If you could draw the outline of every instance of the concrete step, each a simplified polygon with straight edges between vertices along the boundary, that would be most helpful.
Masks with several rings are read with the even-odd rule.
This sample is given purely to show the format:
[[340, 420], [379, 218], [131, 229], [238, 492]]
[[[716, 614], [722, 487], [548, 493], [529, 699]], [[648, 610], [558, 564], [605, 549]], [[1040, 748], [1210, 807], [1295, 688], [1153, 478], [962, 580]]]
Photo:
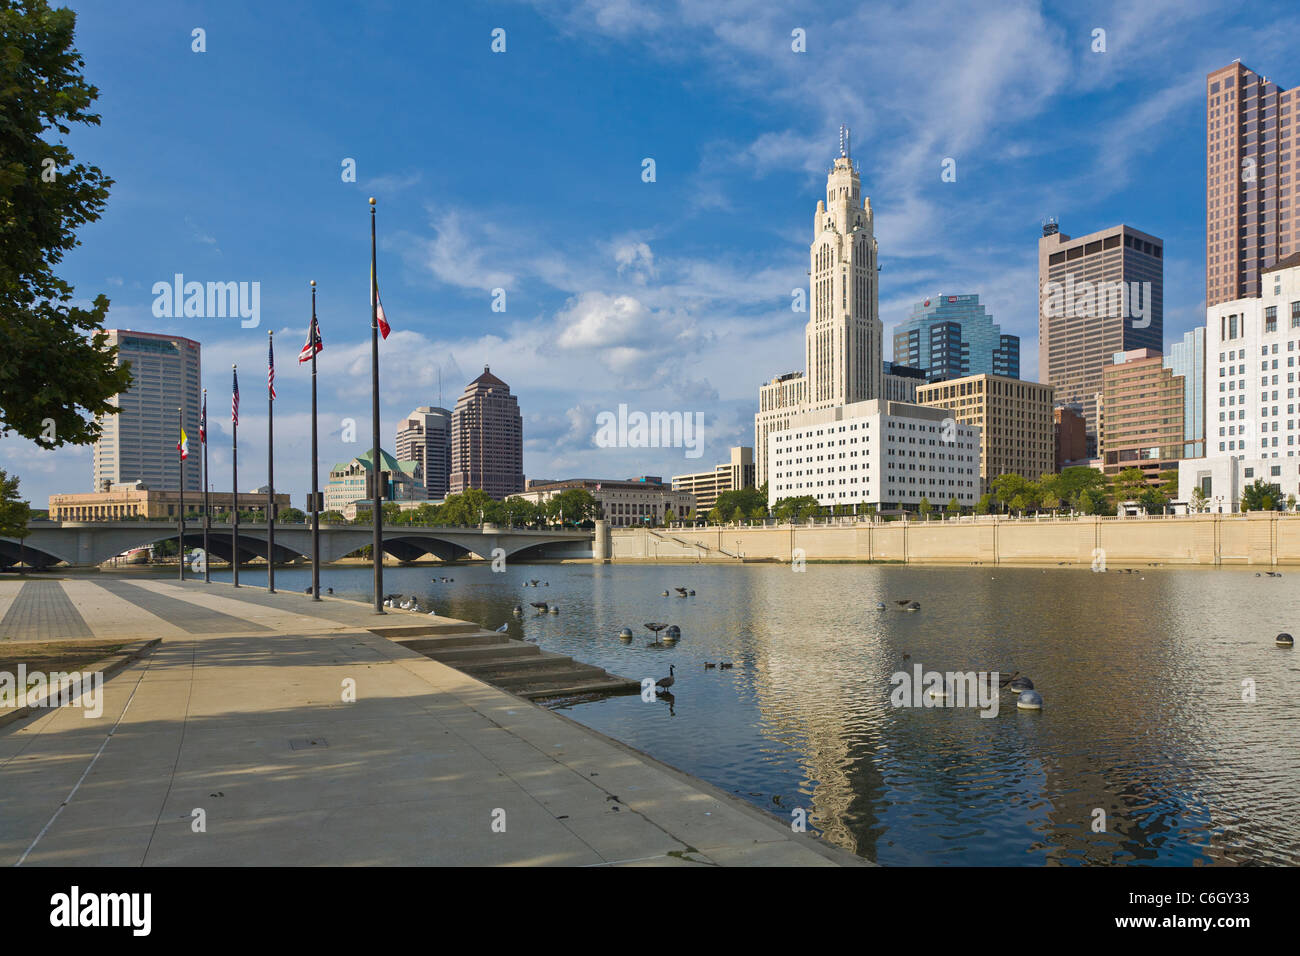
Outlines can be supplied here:
[[507, 690], [538, 690], [602, 680], [609, 677], [603, 669], [581, 664], [571, 664], [570, 666], [537, 672], [527, 672], [509, 676], [500, 676], [490, 681], [494, 685]]
[[542, 651], [534, 644], [523, 642], [504, 642], [499, 644], [434, 651], [421, 651], [427, 656], [452, 666], [483, 661], [512, 659], [539, 655]]
[[640, 686], [638, 682], [607, 675], [607, 679], [573, 683], [565, 685], [534, 689], [517, 689], [511, 692], [526, 699], [535, 700], [548, 698], [593, 695], [608, 695], [635, 694], [640, 692]]
[[368, 629], [371, 633], [394, 639], [426, 635], [438, 635], [475, 633], [483, 630], [480, 626], [471, 622], [463, 622], [444, 620], [425, 620], [418, 623], [377, 625]]
[[422, 653], [457, 648], [502, 644], [503, 635], [485, 631], [480, 632], [429, 637], [403, 638], [396, 642], [410, 649]]
[[543, 651], [537, 655], [524, 657], [516, 656], [460, 663], [456, 666], [464, 672], [488, 681], [497, 674], [512, 674], [540, 670], [553, 669], [558, 665], [570, 665], [574, 662], [571, 657]]

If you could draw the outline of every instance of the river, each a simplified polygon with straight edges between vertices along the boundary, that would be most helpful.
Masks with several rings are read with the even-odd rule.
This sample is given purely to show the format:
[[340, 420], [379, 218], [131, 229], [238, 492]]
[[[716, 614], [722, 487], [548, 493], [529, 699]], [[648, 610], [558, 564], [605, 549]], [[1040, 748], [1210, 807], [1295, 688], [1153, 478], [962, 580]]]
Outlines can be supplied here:
[[[812, 564], [799, 573], [784, 565], [682, 566], [514, 565], [496, 574], [486, 565], [386, 568], [385, 591], [419, 596], [443, 615], [475, 621], [492, 630], [508, 621], [511, 635], [634, 679], [677, 674], [671, 703], [632, 696], [556, 705], [566, 715], [791, 821], [806, 814], [809, 830], [872, 861], [887, 865], [1146, 864], [1300, 864], [1300, 823], [1293, 801], [1300, 784], [1300, 667], [1294, 652], [1274, 647], [1278, 631], [1300, 632], [1300, 608], [1292, 572], [1275, 579], [1246, 568], [1113, 570]], [[1042, 711], [1018, 710], [1013, 693], [998, 694], [998, 713], [989, 719], [976, 708], [892, 706], [892, 674], [924, 670], [1021, 672], [1045, 698]], [[371, 571], [359, 568], [327, 568], [321, 578], [340, 597], [370, 600]], [[683, 637], [673, 648], [650, 648], [645, 621], [677, 624]], [[310, 571], [279, 569], [277, 587], [302, 591]], [[559, 615], [535, 615], [530, 600], [558, 604]], [[245, 568], [242, 580], [263, 585], [266, 573]], [[897, 600], [920, 601], [917, 612], [898, 611]], [[625, 625], [636, 634], [631, 644], [617, 639]], [[677, 598], [678, 585], [696, 590], [695, 597]], [[706, 669], [704, 663], [726, 660], [735, 667]]]

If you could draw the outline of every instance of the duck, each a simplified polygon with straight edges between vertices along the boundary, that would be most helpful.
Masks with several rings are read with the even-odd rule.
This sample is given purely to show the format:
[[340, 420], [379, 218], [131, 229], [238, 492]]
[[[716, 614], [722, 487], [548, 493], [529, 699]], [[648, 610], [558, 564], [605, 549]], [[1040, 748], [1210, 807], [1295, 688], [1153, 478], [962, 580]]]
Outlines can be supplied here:
[[546, 613], [548, 609], [548, 606], [546, 602], [530, 602], [530, 606], [537, 609], [538, 613]]
[[734, 665], [733, 666], [733, 662], [721, 661], [718, 665], [720, 669], [732, 669]]
[[705, 661], [704, 664], [704, 669], [715, 669], [718, 665], [715, 663]]
[[656, 691], [666, 691], [674, 685], [675, 681], [675, 666], [670, 664], [670, 673], [667, 677], [661, 678], [656, 682]]

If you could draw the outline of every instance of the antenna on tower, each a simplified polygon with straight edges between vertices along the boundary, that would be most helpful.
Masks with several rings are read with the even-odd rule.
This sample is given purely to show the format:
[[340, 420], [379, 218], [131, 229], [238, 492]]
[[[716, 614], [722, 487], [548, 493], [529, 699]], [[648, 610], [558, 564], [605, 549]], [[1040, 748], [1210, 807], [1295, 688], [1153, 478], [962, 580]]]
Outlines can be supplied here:
[[851, 151], [850, 148], [850, 139], [851, 135], [850, 130], [846, 125], [840, 125], [840, 156], [844, 158], [850, 158]]

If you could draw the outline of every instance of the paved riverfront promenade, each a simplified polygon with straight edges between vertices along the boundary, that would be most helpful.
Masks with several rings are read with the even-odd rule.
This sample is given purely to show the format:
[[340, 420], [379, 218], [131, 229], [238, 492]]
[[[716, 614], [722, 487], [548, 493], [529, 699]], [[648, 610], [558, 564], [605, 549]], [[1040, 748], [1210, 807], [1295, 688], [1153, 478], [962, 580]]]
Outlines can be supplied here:
[[[861, 862], [689, 777], [564, 718], [425, 658], [366, 628], [447, 620], [398, 612], [379, 618], [364, 605], [330, 598], [315, 604], [305, 595], [104, 574], [26, 580], [0, 577], [0, 648], [12, 653], [12, 642], [81, 639], [161, 642], [106, 681], [99, 718], [74, 705], [40, 711], [0, 726], [0, 861], [7, 865], [835, 865]], [[354, 681], [356, 702], [343, 700]]]

